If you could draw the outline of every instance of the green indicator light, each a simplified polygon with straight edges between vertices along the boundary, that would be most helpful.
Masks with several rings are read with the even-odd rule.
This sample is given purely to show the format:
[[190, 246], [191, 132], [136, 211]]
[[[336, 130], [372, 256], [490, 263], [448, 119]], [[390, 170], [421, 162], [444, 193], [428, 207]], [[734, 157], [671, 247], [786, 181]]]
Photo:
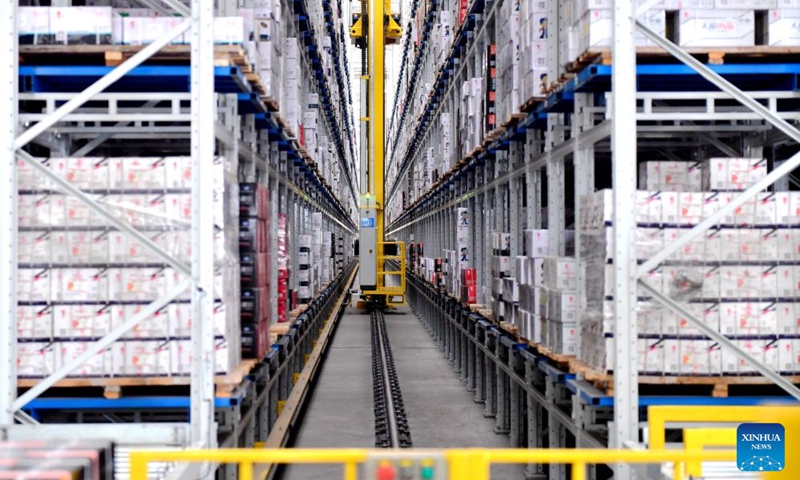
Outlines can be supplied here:
[[422, 466], [421, 475], [422, 480], [433, 480], [434, 478], [434, 471], [433, 467], [427, 466], [423, 467]]

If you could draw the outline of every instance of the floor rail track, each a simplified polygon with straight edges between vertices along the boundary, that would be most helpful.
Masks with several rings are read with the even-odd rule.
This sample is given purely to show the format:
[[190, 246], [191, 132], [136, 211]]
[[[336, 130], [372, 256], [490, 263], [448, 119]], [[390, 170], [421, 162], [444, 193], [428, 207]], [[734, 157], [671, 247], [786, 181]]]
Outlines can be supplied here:
[[408, 448], [412, 447], [410, 432], [401, 392], [386, 328], [384, 314], [379, 310], [372, 310], [371, 315], [371, 323], [373, 386], [376, 446], [380, 448]]

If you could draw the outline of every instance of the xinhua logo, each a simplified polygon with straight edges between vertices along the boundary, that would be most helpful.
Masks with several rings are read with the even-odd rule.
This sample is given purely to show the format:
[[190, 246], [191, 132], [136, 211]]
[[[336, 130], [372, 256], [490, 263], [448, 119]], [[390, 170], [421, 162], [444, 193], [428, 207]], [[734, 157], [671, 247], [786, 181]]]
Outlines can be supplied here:
[[737, 430], [737, 464], [740, 471], [755, 472], [759, 471], [772, 472], [782, 471], [785, 466], [785, 429], [781, 424], [749, 423], [740, 425]]

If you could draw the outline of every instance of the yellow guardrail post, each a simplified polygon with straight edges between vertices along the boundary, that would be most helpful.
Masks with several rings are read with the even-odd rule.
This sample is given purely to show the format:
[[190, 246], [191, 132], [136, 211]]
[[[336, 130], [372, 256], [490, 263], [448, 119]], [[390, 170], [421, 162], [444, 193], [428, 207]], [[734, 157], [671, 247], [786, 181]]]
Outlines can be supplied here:
[[238, 480], [253, 480], [253, 463], [249, 462], [243, 462], [239, 464], [238, 476]]

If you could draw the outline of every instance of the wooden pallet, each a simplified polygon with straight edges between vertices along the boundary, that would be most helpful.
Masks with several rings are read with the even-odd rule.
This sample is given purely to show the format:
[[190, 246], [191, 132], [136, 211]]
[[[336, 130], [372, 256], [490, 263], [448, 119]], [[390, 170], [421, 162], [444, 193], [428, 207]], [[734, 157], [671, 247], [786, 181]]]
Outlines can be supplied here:
[[[771, 62], [782, 58], [800, 54], [800, 47], [764, 46], [753, 46], [751, 47], [712, 47], [689, 47], [683, 48], [686, 52], [710, 64], [719, 65], [725, 63], [726, 59], [736, 61], [746, 60], [751, 61], [768, 58]], [[593, 64], [611, 65], [612, 59], [611, 48], [593, 48], [585, 51], [566, 67], [567, 72], [576, 73]], [[671, 58], [670, 54], [658, 47], [637, 47], [637, 56], [640, 61], [649, 59], [660, 60]]]
[[286, 335], [299, 316], [308, 309], [308, 305], [302, 304], [295, 309], [287, 313], [287, 322], [277, 323], [275, 322], [270, 325], [270, 335], [276, 335], [276, 340], [281, 336]]
[[488, 320], [492, 322], [494, 322], [495, 318], [494, 313], [489, 309], [483, 308], [481, 309], [477, 309], [476, 312]]
[[[674, 386], [703, 386], [711, 388], [709, 392], [712, 397], [727, 398], [729, 394], [729, 387], [736, 386], [773, 385], [772, 380], [759, 376], [712, 376], [666, 375], [662, 376], [648, 375], [638, 375], [638, 383], [641, 385], [670, 387], [670, 391], [666, 394], [675, 394]], [[570, 372], [580, 375], [585, 381], [593, 383], [596, 388], [605, 391], [607, 395], [613, 395], [613, 374], [602, 372], [592, 368], [577, 359], [569, 363]], [[800, 376], [786, 376], [787, 380], [795, 384], [800, 384]]]
[[546, 100], [542, 97], [532, 97], [525, 102], [521, 107], [521, 111], [528, 113], [534, 111], [538, 106], [540, 104]]
[[[71, 378], [62, 379], [50, 388], [102, 388], [104, 397], [108, 399], [119, 399], [122, 395], [122, 389], [126, 387], [159, 387], [186, 386], [190, 385], [190, 376], [153, 377], [93, 377]], [[231, 397], [249, 374], [258, 363], [256, 359], [245, 359], [234, 370], [225, 375], [219, 375], [215, 377], [216, 397]], [[30, 388], [39, 383], [40, 379], [19, 379], [17, 382], [18, 388]]]
[[518, 331], [517, 327], [507, 322], [503, 321], [501, 322], [500, 323], [500, 328], [504, 331], [508, 333], [519, 340]]
[[502, 128], [506, 130], [512, 126], [515, 125], [526, 118], [526, 115], [523, 113], [517, 113], [509, 116], [502, 124]]
[[528, 345], [537, 351], [541, 355], [549, 359], [556, 364], [560, 366], [568, 366], [575, 357], [571, 355], [562, 354], [554, 352], [550, 349], [539, 343], [528, 341]]
[[[96, 65], [117, 66], [145, 48], [147, 46], [117, 45], [21, 45], [19, 48], [20, 64], [30, 64], [35, 63], [41, 65], [53, 64], [64, 65]], [[215, 45], [215, 66], [238, 66], [245, 73], [254, 73], [241, 45]], [[146, 63], [175, 64], [185, 64], [191, 61], [191, 45], [168, 45], [148, 59]]]

